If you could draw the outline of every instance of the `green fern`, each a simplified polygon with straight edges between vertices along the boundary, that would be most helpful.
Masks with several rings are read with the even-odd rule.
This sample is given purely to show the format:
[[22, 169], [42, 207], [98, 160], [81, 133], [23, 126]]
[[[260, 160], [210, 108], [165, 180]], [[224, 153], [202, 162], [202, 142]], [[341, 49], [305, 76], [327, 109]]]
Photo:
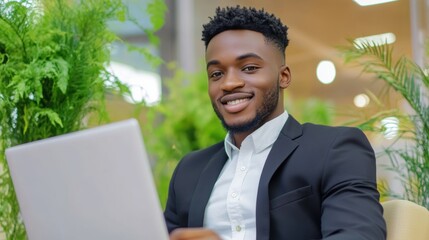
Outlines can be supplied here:
[[[108, 117], [105, 106], [105, 91], [117, 91], [130, 92], [125, 86], [121, 85], [118, 80], [110, 75], [106, 68], [107, 64], [110, 60], [110, 44], [121, 39], [106, 27], [108, 21], [118, 19], [124, 21], [128, 18], [126, 7], [121, 0], [92, 0], [80, 1], [58, 0], [42, 0], [38, 1], [22, 0], [13, 1], [7, 0], [0, 0], [0, 166], [0, 227], [8, 239], [26, 239], [25, 229], [19, 214], [19, 209], [4, 153], [6, 148], [19, 144], [41, 139], [78, 130], [86, 127], [86, 119], [90, 116], [92, 121], [97, 123], [108, 122]], [[154, 0], [153, 4], [160, 4], [159, 9], [149, 11], [150, 15], [161, 15], [166, 11], [162, 0]], [[150, 34], [155, 44], [157, 40], [152, 29], [141, 29]], [[160, 63], [159, 58], [149, 55], [153, 62]], [[111, 87], [107, 87], [106, 82], [112, 82]], [[162, 23], [156, 22], [157, 30]]]
[[[415, 202], [424, 206], [429, 209], [429, 105], [428, 107], [429, 79], [422, 68], [412, 61], [404, 57], [399, 58], [396, 62], [393, 59], [393, 47], [386, 45], [374, 45], [368, 42], [357, 46], [353, 46], [349, 47], [344, 50], [346, 62], [356, 62], [363, 67], [363, 71], [367, 73], [374, 74], [389, 87], [401, 95], [408, 103], [415, 113], [407, 114], [397, 110], [383, 111], [368, 119], [358, 126], [366, 130], [383, 131], [383, 127], [377, 127], [380, 120], [388, 116], [395, 116], [401, 119], [400, 133], [400, 137], [412, 141], [412, 145], [401, 148], [396, 147], [395, 144], [385, 149], [385, 154], [390, 158], [392, 165], [391, 170], [396, 172], [406, 192], [401, 197]], [[397, 192], [391, 194], [397, 197]]]

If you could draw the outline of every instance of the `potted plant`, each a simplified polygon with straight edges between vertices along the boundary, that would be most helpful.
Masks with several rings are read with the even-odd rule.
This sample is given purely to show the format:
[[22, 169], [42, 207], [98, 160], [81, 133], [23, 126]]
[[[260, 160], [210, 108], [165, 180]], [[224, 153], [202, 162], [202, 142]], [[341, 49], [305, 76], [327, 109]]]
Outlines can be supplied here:
[[[128, 17], [126, 7], [121, 0], [76, 1], [64, 0], [42, 0], [38, 1], [24, 0], [14, 1], [0, 0], [0, 198], [0, 228], [8, 239], [25, 239], [26, 235], [4, 153], [6, 148], [16, 145], [78, 130], [86, 127], [89, 120], [96, 124], [109, 121], [105, 106], [105, 95], [106, 91], [127, 92], [127, 88], [108, 72], [107, 68], [110, 58], [110, 45], [115, 41], [120, 41], [119, 37], [108, 28], [107, 22], [113, 20], [125, 21]], [[162, 0], [157, 0], [149, 4], [148, 13], [159, 16], [159, 12], [166, 12]], [[157, 28], [143, 30], [156, 42], [153, 33]], [[152, 19], [157, 22], [159, 28], [160, 18]], [[144, 54], [150, 52], [140, 49]]]
[[395, 117], [399, 120], [398, 139], [405, 140], [409, 143], [401, 146], [395, 143], [385, 148], [384, 153], [390, 159], [391, 165], [389, 169], [394, 171], [397, 175], [404, 190], [403, 192], [388, 192], [392, 196], [402, 198], [415, 202], [429, 209], [429, 103], [428, 99], [429, 87], [429, 78], [425, 69], [419, 66], [414, 62], [404, 57], [394, 60], [393, 55], [393, 47], [386, 44], [382, 45], [376, 45], [370, 42], [358, 45], [354, 44], [344, 50], [346, 62], [352, 62], [357, 63], [363, 68], [363, 72], [376, 75], [377, 79], [381, 80], [391, 89], [398, 93], [400, 97], [407, 102], [412, 111], [408, 112], [404, 112], [397, 108], [389, 109], [384, 109], [372, 117], [362, 122], [359, 126], [365, 130], [369, 130], [381, 132], [386, 130], [386, 126], [379, 122], [386, 117]]

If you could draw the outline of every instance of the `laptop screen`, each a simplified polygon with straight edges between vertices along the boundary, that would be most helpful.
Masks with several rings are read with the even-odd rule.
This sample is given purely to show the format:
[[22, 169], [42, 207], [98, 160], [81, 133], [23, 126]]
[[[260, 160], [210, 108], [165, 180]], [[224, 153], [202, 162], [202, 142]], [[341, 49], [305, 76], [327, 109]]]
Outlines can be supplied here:
[[123, 121], [38, 141], [13, 147], [6, 150], [6, 155], [28, 237], [32, 240], [70, 239], [169, 239], [153, 179], [147, 154], [145, 150], [138, 122], [134, 119]]

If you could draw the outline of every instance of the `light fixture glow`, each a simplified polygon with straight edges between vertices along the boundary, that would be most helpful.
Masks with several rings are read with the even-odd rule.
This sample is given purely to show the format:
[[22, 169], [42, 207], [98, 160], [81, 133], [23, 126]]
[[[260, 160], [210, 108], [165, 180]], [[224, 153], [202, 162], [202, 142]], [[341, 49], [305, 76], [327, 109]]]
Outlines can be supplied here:
[[387, 117], [381, 120], [381, 125], [383, 129], [383, 134], [385, 138], [390, 140], [396, 137], [399, 131], [399, 119], [395, 117]]
[[335, 78], [336, 74], [336, 71], [335, 66], [333, 62], [328, 60], [324, 60], [320, 62], [319, 63], [317, 67], [316, 74], [319, 81], [324, 84], [329, 84], [333, 82]]
[[370, 100], [370, 98], [365, 94], [359, 94], [354, 97], [354, 102], [355, 106], [359, 108], [363, 108], [367, 106], [369, 104]]
[[386, 3], [391, 2], [398, 1], [396, 0], [354, 0], [355, 2], [361, 6], [368, 6], [373, 5]]
[[384, 33], [382, 34], [374, 35], [358, 38], [355, 39], [354, 42], [355, 47], [360, 48], [365, 45], [374, 46], [386, 44], [391, 44], [395, 42], [396, 41], [396, 37], [395, 34], [391, 33]]

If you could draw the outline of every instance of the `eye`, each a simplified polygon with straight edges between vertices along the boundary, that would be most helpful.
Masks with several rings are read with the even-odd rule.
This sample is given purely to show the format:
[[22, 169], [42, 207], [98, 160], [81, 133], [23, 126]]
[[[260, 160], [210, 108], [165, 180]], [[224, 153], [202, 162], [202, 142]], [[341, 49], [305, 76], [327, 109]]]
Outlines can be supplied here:
[[215, 80], [220, 78], [223, 74], [221, 71], [213, 71], [213, 72], [209, 74], [209, 78], [212, 80]]
[[242, 71], [247, 72], [253, 72], [257, 70], [258, 68], [259, 70], [259, 67], [251, 65], [247, 66], [246, 65], [243, 69], [242, 67]]

